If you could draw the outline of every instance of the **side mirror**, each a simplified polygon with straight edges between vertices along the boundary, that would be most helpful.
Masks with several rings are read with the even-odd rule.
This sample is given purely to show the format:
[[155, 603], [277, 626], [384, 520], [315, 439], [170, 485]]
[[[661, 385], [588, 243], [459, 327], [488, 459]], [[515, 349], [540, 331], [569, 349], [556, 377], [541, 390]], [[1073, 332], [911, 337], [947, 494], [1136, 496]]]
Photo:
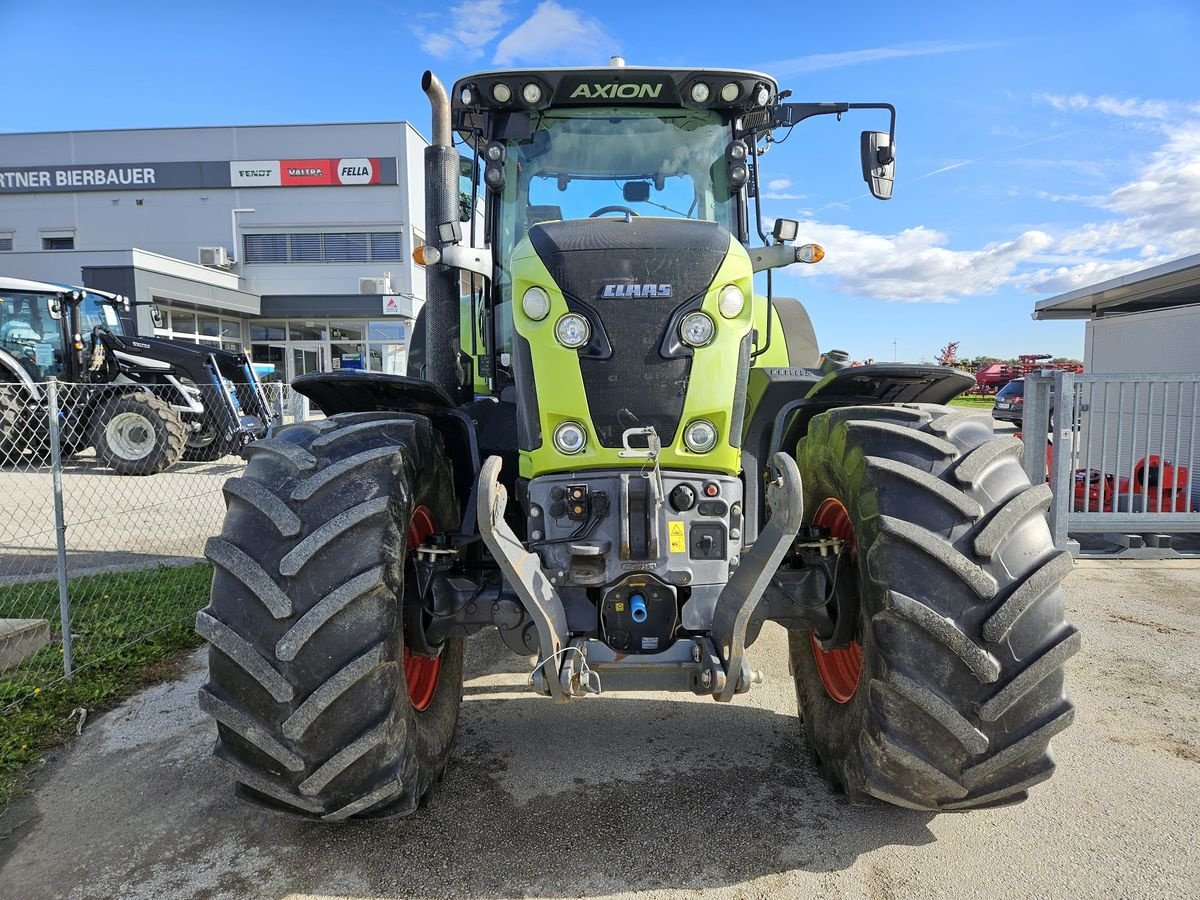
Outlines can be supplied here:
[[865, 132], [861, 132], [861, 162], [864, 181], [868, 184], [871, 194], [878, 199], [886, 200], [891, 198], [893, 188], [895, 164], [895, 151], [889, 134], [884, 132]]
[[48, 299], [48, 310], [50, 317], [54, 320], [60, 320], [62, 317], [62, 305], [61, 300], [57, 297], [52, 297]]
[[164, 328], [164, 319], [160, 308], [156, 303], [152, 303], [149, 310], [153, 325], [157, 328]]
[[623, 199], [627, 202], [645, 202], [649, 200], [650, 194], [650, 183], [646, 181], [631, 181], [624, 184], [622, 189]]

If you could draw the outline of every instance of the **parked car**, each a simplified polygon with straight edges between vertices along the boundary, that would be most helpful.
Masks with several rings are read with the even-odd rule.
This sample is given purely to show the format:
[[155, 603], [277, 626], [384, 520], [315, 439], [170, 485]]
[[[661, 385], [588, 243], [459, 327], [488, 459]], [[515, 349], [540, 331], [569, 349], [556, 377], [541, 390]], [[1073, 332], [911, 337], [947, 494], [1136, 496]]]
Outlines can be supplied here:
[[996, 393], [992, 413], [993, 419], [1015, 423], [1018, 427], [1022, 427], [1024, 402], [1024, 378], [1017, 378], [1009, 382]]

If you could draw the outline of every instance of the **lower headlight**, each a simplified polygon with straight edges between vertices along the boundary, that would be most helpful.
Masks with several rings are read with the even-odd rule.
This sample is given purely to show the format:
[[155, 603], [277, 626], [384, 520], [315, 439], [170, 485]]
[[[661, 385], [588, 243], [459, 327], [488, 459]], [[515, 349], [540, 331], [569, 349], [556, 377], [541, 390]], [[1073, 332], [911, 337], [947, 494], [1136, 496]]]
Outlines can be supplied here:
[[577, 349], [587, 344], [591, 336], [591, 328], [586, 318], [576, 313], [568, 313], [559, 318], [555, 326], [555, 335], [560, 344], [570, 349]]
[[680, 324], [680, 338], [690, 347], [703, 347], [711, 342], [715, 333], [715, 325], [712, 319], [704, 312], [693, 312], [684, 316]]
[[713, 449], [717, 442], [717, 430], [714, 424], [707, 420], [700, 419], [689, 423], [684, 432], [684, 442], [688, 449], [696, 453], [704, 453]]
[[564, 454], [575, 454], [583, 450], [586, 444], [586, 432], [581, 424], [569, 421], [561, 424], [554, 430], [553, 441], [557, 449]]
[[718, 300], [718, 308], [721, 315], [726, 318], [734, 318], [742, 312], [745, 304], [745, 296], [741, 288], [734, 284], [729, 284], [721, 289]]

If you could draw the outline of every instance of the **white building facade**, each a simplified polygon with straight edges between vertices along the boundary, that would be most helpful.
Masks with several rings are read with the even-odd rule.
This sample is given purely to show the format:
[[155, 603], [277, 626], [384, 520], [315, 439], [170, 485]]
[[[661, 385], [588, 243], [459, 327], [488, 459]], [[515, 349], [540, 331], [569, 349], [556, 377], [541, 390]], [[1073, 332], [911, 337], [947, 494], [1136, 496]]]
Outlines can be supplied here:
[[[222, 127], [16, 134], [0, 134], [0, 275], [95, 287], [126, 294], [137, 303], [130, 322], [136, 331], [248, 351], [270, 379], [287, 380], [308, 372], [347, 369], [402, 373], [413, 319], [424, 298], [424, 273], [412, 260], [412, 250], [423, 243], [424, 204], [422, 154], [427, 141], [407, 122], [313, 125]], [[157, 304], [164, 316], [159, 329], [151, 321], [150, 304]]]

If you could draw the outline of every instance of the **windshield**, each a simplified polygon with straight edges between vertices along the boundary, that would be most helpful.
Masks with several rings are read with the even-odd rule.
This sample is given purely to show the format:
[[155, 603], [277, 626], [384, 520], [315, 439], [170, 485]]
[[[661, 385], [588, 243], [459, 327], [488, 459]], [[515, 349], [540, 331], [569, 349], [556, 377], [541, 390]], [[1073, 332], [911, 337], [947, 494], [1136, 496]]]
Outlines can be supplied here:
[[[535, 121], [530, 139], [507, 141], [506, 178], [494, 234], [499, 270], [499, 301], [504, 305], [512, 298], [507, 259], [532, 225], [545, 221], [583, 219], [597, 214], [618, 215], [626, 208], [636, 215], [695, 219], [716, 222], [733, 231], [735, 210], [728, 188], [725, 152], [732, 133], [718, 112], [668, 108], [600, 108], [548, 112]], [[502, 312], [497, 317], [497, 339], [501, 352], [511, 349], [511, 318]]]
[[80, 307], [81, 333], [86, 334], [90, 333], [95, 326], [100, 325], [110, 330], [115, 334], [124, 336], [123, 327], [115, 308], [109, 303], [94, 295], [89, 293], [85, 297]]
[[[56, 374], [62, 363], [62, 346], [58, 323], [50, 314], [50, 302], [54, 296], [50, 294], [13, 291], [0, 292], [0, 348], [14, 359], [32, 379], [39, 381], [50, 375]], [[0, 381], [14, 381], [17, 376], [0, 368]]]
[[[543, 221], [587, 218], [607, 206], [625, 207], [640, 215], [691, 218], [717, 222], [732, 229], [732, 204], [726, 184], [725, 151], [731, 132], [716, 112], [675, 109], [590, 109], [547, 113], [537, 121], [531, 139], [507, 142], [507, 173], [499, 232], [502, 262], [533, 224]], [[626, 185], [642, 182], [626, 194]], [[625, 199], [637, 193], [649, 199]]]

